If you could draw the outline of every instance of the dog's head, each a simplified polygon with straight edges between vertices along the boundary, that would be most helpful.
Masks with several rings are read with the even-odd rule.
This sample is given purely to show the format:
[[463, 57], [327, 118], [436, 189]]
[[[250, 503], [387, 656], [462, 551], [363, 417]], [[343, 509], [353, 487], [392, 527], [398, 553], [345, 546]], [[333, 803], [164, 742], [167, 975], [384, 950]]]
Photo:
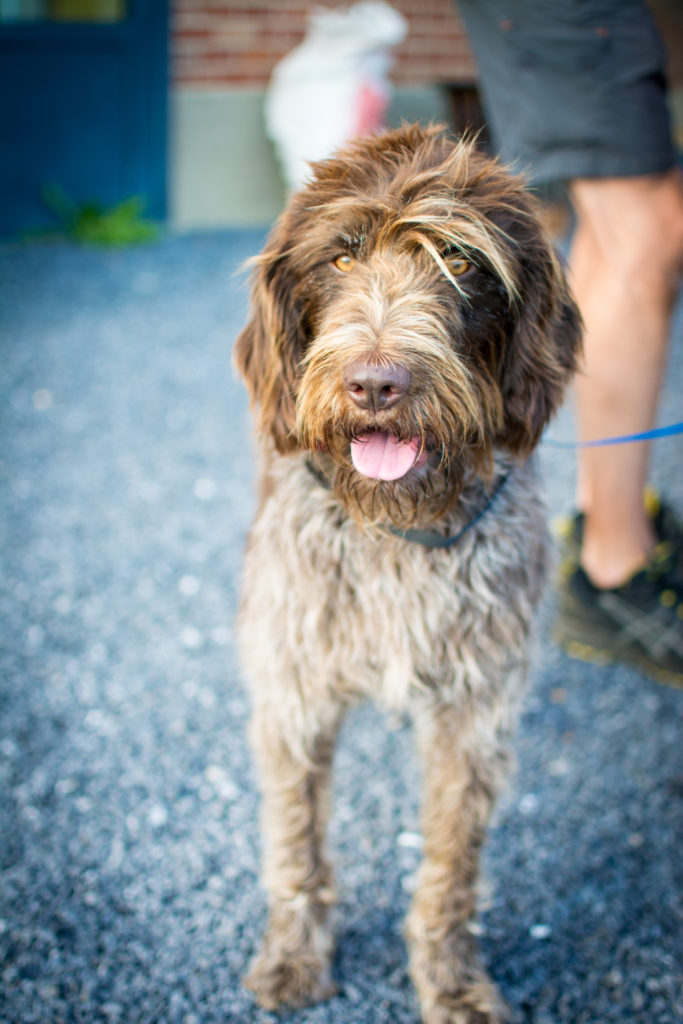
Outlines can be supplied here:
[[521, 181], [478, 152], [472, 142], [453, 143], [441, 129], [411, 126], [351, 143], [335, 157], [314, 166], [312, 180], [293, 197], [256, 261], [251, 319], [237, 340], [235, 359], [258, 409], [258, 424], [282, 453], [301, 449], [320, 454], [333, 467], [337, 494], [367, 518], [386, 516], [402, 524], [428, 501], [435, 516], [456, 496], [466, 466], [485, 468], [497, 448], [523, 457], [533, 449], [560, 399], [575, 365], [580, 335], [579, 317], [554, 252], [540, 225], [535, 203]]

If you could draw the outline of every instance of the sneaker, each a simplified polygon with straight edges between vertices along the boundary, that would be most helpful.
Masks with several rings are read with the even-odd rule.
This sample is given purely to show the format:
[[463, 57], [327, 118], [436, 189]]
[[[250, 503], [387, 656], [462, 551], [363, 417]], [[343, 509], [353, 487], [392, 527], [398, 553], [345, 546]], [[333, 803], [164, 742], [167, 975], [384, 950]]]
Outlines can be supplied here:
[[554, 635], [556, 640], [572, 657], [600, 663], [621, 662], [632, 664], [659, 681], [683, 687], [683, 583], [673, 556], [681, 552], [672, 541], [658, 543], [647, 566], [619, 588], [603, 589], [595, 587], [578, 563], [578, 544], [576, 558], [568, 557], [563, 564], [559, 585], [559, 606]]
[[683, 576], [683, 524], [676, 516], [672, 509], [662, 501], [656, 493], [648, 488], [645, 497], [646, 510], [652, 519], [656, 536], [659, 542], [667, 542], [673, 546], [674, 566], [680, 580]]

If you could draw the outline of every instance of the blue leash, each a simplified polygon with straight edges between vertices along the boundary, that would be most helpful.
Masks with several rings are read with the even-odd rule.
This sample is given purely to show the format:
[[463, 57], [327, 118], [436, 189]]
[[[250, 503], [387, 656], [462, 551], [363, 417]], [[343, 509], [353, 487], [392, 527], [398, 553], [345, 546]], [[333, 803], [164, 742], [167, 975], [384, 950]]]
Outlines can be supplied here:
[[667, 426], [635, 434], [585, 441], [560, 441], [545, 437], [541, 443], [557, 448], [570, 449], [596, 447], [651, 440], [683, 433], [683, 422], [678, 422]]

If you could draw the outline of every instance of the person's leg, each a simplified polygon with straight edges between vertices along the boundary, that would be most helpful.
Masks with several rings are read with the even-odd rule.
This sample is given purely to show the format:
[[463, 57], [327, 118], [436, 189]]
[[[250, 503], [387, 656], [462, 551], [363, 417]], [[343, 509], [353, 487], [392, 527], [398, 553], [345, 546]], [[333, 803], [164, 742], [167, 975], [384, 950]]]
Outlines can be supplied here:
[[[586, 440], [640, 432], [653, 427], [668, 343], [669, 321], [683, 262], [683, 176], [677, 168], [666, 174], [633, 178], [575, 180], [569, 189], [578, 220], [570, 257], [571, 280], [585, 323], [584, 366], [576, 381], [579, 440]], [[643, 494], [648, 468], [649, 446], [639, 443], [580, 450], [578, 461], [578, 505], [585, 515], [581, 563], [596, 587], [617, 587], [644, 565], [655, 543], [651, 524], [644, 511]]]

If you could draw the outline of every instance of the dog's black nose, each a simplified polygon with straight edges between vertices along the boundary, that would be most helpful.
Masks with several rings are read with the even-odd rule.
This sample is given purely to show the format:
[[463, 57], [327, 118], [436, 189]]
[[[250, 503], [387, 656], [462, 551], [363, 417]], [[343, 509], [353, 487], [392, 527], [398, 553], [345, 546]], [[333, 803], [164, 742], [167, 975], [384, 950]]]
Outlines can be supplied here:
[[360, 359], [347, 365], [343, 372], [343, 384], [350, 396], [360, 408], [376, 411], [388, 408], [396, 403], [407, 392], [410, 382], [410, 372], [404, 365], [393, 363], [370, 363]]

